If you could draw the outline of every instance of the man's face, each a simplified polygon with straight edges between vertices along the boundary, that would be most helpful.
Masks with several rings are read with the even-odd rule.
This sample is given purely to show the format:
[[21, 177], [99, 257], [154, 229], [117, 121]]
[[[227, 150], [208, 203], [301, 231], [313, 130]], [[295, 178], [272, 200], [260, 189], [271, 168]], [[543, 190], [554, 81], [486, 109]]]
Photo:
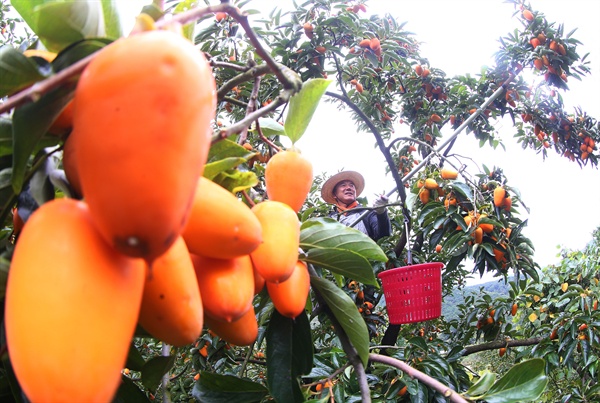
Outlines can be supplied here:
[[337, 200], [342, 203], [346, 205], [353, 203], [356, 199], [356, 190], [355, 186], [353, 182], [349, 180], [340, 181], [336, 186], [334, 190], [334, 195]]

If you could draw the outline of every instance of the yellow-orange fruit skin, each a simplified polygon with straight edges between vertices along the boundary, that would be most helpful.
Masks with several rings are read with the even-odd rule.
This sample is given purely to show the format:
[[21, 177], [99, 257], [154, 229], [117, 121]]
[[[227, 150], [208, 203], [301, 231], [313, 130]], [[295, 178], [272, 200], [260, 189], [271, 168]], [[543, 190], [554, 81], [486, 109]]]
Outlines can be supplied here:
[[292, 273], [298, 259], [298, 254], [300, 231], [299, 219], [293, 209], [285, 203], [267, 200], [255, 205], [252, 210], [261, 223], [263, 231], [263, 243], [250, 254], [254, 266], [258, 273], [267, 281], [277, 283], [286, 280]]
[[182, 346], [193, 343], [201, 334], [203, 325], [203, 310], [201, 297], [192, 260], [183, 238], [179, 237], [167, 251], [153, 262], [151, 267], [147, 265], [146, 278], [139, 318], [139, 324], [154, 337], [168, 344], [176, 346]]
[[285, 317], [294, 318], [301, 314], [305, 310], [306, 302], [310, 289], [310, 277], [305, 262], [298, 261], [291, 276], [286, 280], [279, 283], [266, 282], [267, 290], [276, 310]]
[[199, 255], [191, 254], [192, 259], [202, 300], [205, 318], [209, 317], [219, 321], [232, 322], [238, 319], [251, 309], [255, 290], [254, 275], [252, 263], [248, 255], [238, 257], [230, 259], [217, 259]]
[[202, 173], [207, 159], [211, 135], [210, 122], [214, 117], [216, 98], [215, 82], [210, 67], [201, 52], [190, 42], [173, 31], [150, 31], [119, 39], [100, 51], [83, 72], [76, 89], [74, 111], [74, 130], [71, 135], [76, 137], [77, 154], [76, 163], [83, 193], [96, 223], [103, 236], [122, 253], [150, 261], [166, 251], [183, 229], [188, 217], [198, 179]]
[[144, 284], [144, 262], [140, 259], [129, 258], [118, 253], [107, 244], [95, 228], [86, 204], [72, 199], [56, 199], [43, 205], [29, 218], [17, 242], [10, 268], [7, 286], [5, 313], [7, 345], [13, 369], [24, 392], [32, 402], [110, 402], [117, 390], [137, 321]]
[[241, 317], [235, 321], [231, 322], [223, 322], [212, 318], [208, 316], [206, 318], [206, 324], [209, 329], [221, 338], [231, 344], [238, 346], [248, 346], [252, 344], [256, 341], [258, 334], [258, 323], [255, 314], [254, 308], [253, 307]]
[[505, 199], [506, 195], [506, 191], [503, 187], [499, 186], [494, 189], [493, 196], [494, 205], [499, 208], [503, 206], [504, 204]]
[[222, 259], [228, 259], [248, 254], [257, 248], [262, 241], [262, 228], [258, 218], [254, 215], [249, 207], [239, 200], [229, 191], [206, 178], [201, 177], [198, 182], [189, 218], [182, 234], [191, 253]]
[[454, 170], [450, 169], [441, 169], [440, 172], [440, 177], [441, 175], [442, 179], [451, 180], [457, 179], [458, 175], [458, 172]]
[[295, 212], [299, 212], [311, 188], [313, 180], [313, 168], [311, 163], [297, 151], [291, 150], [285, 150], [277, 153], [270, 159], [265, 168], [265, 179], [267, 195], [270, 200], [282, 202], [290, 206]]

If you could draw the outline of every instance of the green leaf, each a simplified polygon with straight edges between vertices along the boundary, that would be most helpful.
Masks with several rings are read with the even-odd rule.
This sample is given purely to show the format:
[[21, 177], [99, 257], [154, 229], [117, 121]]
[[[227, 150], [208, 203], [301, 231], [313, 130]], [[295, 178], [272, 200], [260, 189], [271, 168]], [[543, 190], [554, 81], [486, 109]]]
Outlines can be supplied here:
[[255, 186], [259, 183], [255, 173], [250, 171], [233, 171], [221, 172], [213, 178], [213, 181], [218, 184], [227, 189], [233, 193], [236, 193]]
[[12, 180], [13, 191], [18, 194], [22, 188], [29, 158], [36, 148], [41, 138], [48, 130], [52, 123], [66, 105], [71, 99], [74, 84], [59, 87], [49, 92], [42, 96], [38, 101], [26, 104], [16, 109], [13, 115], [13, 142], [14, 146]]
[[307, 262], [329, 270], [334, 273], [340, 274], [347, 277], [362, 283], [379, 286], [371, 265], [367, 259], [355, 252], [348, 250], [333, 248], [311, 248], [302, 259]]
[[213, 144], [210, 148], [208, 158], [208, 162], [215, 162], [223, 159], [237, 157], [246, 160], [250, 158], [256, 153], [250, 152], [240, 145], [228, 139], [224, 139]]
[[478, 381], [468, 389], [467, 394], [469, 396], [473, 396], [473, 397], [481, 395], [488, 391], [492, 385], [496, 380], [496, 374], [486, 370], [480, 377]]
[[267, 381], [270, 392], [277, 401], [284, 402], [303, 402], [304, 398], [297, 378], [301, 375], [309, 373], [312, 368], [313, 344], [310, 329], [310, 324], [305, 312], [294, 319], [284, 317], [274, 309], [266, 331]]
[[204, 167], [203, 176], [212, 180], [219, 174], [233, 169], [246, 161], [245, 159], [237, 157], [230, 157], [206, 164]]
[[105, 33], [107, 37], [114, 39], [121, 38], [119, 37], [123, 36], [122, 27], [115, 0], [102, 0], [102, 11], [104, 19], [104, 23]]
[[141, 391], [134, 381], [130, 378], [122, 374], [121, 379], [121, 383], [118, 389], [115, 397], [111, 403], [127, 403], [134, 402], [139, 403], [150, 402], [150, 400], [145, 393]]
[[55, 2], [42, 3], [33, 9], [34, 19], [36, 20], [35, 27], [31, 27], [38, 36], [47, 49], [54, 52], [58, 52], [73, 43], [86, 38], [97, 37], [103, 37], [106, 35], [103, 23], [102, 6], [99, 2], [77, 1]]
[[331, 80], [317, 78], [306, 81], [303, 85], [301, 91], [292, 97], [289, 104], [289, 111], [286, 118], [285, 125], [285, 131], [287, 135], [293, 143], [297, 142], [304, 134], [309, 124], [321, 98], [330, 84]]
[[519, 403], [537, 400], [541, 394], [545, 391], [548, 381], [545, 371], [545, 361], [540, 358], [534, 358], [515, 365], [497, 382], [491, 387], [485, 395], [480, 398], [489, 403]]
[[135, 371], [142, 371], [145, 361], [143, 357], [137, 348], [134, 343], [131, 343], [126, 363], [126, 368]]
[[354, 302], [345, 292], [327, 280], [322, 278], [311, 276], [311, 286], [318, 291], [347, 336], [356, 350], [364, 365], [366, 367], [368, 361], [369, 349], [369, 336], [367, 327], [364, 320], [358, 311]]
[[10, 46], [7, 45], [0, 47], [0, 77], [3, 77], [0, 81], [0, 98], [13, 94], [31, 85], [36, 82], [46, 78], [46, 75], [42, 74], [39, 69], [37, 64], [32, 60]]
[[35, 10], [35, 8], [43, 4], [45, 0], [11, 0], [11, 4], [31, 29], [34, 33], [37, 32], [37, 20]]
[[6, 118], [0, 117], [0, 156], [12, 154], [12, 120]]
[[175, 356], [156, 356], [147, 361], [142, 368], [142, 383], [145, 388], [151, 391], [155, 391], [159, 386], [164, 375], [168, 373], [175, 363]]
[[469, 200], [473, 200], [473, 194], [471, 188], [466, 184], [462, 182], [460, 182], [454, 181], [450, 186], [454, 192], [460, 194]]
[[[196, 7], [198, 4], [198, 0], [183, 0], [175, 7], [174, 14], [178, 14], [189, 10]], [[183, 26], [183, 32], [185, 37], [190, 40], [194, 42], [194, 36], [195, 22], [191, 22]]]
[[52, 62], [52, 66], [55, 72], [58, 72], [66, 68], [80, 60], [101, 49], [112, 42], [110, 39], [86, 39], [75, 43], [62, 50]]
[[330, 248], [348, 250], [356, 253], [368, 259], [384, 262], [388, 260], [386, 255], [376, 242], [360, 231], [346, 226], [330, 218], [314, 218], [303, 222], [301, 226], [300, 243], [303, 250], [307, 251], [313, 248]]
[[[286, 135], [285, 127], [275, 120], [271, 118], [259, 118], [258, 122], [263, 133], [266, 137], [273, 136]], [[253, 125], [251, 131], [255, 131], [257, 126]]]
[[192, 395], [197, 401], [205, 403], [250, 403], [261, 402], [264, 397], [268, 395], [268, 390], [263, 386], [254, 382], [229, 375], [223, 375], [202, 371], [200, 375], [200, 379], [196, 383], [192, 391]]

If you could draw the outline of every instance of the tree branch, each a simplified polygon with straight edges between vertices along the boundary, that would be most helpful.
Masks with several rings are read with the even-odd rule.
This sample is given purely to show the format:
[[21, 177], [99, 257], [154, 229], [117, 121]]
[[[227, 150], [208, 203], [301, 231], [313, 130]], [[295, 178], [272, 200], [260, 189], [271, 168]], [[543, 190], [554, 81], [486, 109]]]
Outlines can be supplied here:
[[517, 340], [499, 340], [481, 344], [467, 346], [461, 351], [461, 355], [465, 356], [483, 351], [490, 350], [495, 350], [501, 348], [528, 346], [539, 344], [545, 337], [536, 337], [532, 338]]
[[428, 375], [413, 368], [401, 360], [379, 354], [371, 353], [368, 358], [373, 362], [377, 362], [395, 367], [406, 373], [410, 377], [419, 381], [437, 391], [447, 398], [452, 402], [459, 403], [468, 403], [468, 401], [455, 391]]

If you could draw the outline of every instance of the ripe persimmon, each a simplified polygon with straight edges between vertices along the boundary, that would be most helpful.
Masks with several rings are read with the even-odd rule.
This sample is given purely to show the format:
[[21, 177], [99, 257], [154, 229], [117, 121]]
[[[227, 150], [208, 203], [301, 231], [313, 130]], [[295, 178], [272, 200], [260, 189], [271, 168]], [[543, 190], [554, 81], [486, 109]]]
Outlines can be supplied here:
[[305, 310], [306, 302], [310, 289], [310, 277], [307, 268], [306, 263], [298, 260], [290, 277], [283, 281], [278, 283], [266, 282], [267, 290], [276, 310], [285, 317], [294, 318], [301, 314]]
[[267, 281], [278, 283], [287, 279], [292, 273], [298, 259], [298, 255], [300, 231], [300, 224], [297, 215], [291, 207], [284, 203], [270, 200], [266, 200], [255, 205], [252, 210], [261, 223], [263, 231], [263, 243], [249, 255], [254, 266], [258, 273]]
[[530, 10], [526, 9], [525, 8], [522, 12], [522, 15], [524, 19], [528, 21], [532, 21], [534, 19], [534, 15], [533, 14]]
[[452, 169], [444, 168], [440, 170], [440, 177], [441, 175], [442, 179], [448, 180], [453, 180], [457, 178], [458, 176], [458, 172]]
[[154, 337], [166, 343], [176, 346], [182, 346], [193, 343], [201, 334], [203, 325], [203, 311], [201, 298], [194, 268], [188, 249], [182, 237], [178, 237], [171, 247], [154, 261], [151, 267], [147, 265], [147, 272], [139, 318], [139, 324]]
[[434, 190], [438, 188], [438, 185], [434, 178], [426, 178], [424, 182], [424, 186], [425, 188], [430, 190]]
[[291, 207], [295, 212], [299, 211], [304, 203], [312, 185], [313, 179], [313, 168], [311, 162], [295, 149], [291, 149], [278, 152], [270, 159], [265, 168], [265, 173], [266, 191], [269, 199], [285, 203]]
[[480, 225], [474, 231], [473, 235], [474, 237], [475, 243], [480, 244], [482, 243], [483, 239], [483, 232], [484, 232]]
[[187, 220], [198, 179], [202, 174], [207, 157], [212, 133], [210, 124], [216, 110], [216, 88], [212, 70], [201, 52], [189, 41], [180, 35], [167, 30], [153, 30], [119, 39], [99, 51], [83, 72], [75, 90], [74, 121], [77, 151], [76, 165], [85, 198], [98, 229], [108, 242], [122, 253], [150, 261], [164, 253], [180, 234]]
[[494, 189], [493, 194], [493, 201], [495, 206], [499, 208], [503, 207], [506, 196], [506, 191], [502, 186], [498, 186]]
[[254, 308], [252, 307], [240, 318], [232, 322], [224, 322], [214, 319], [209, 316], [205, 317], [206, 326], [214, 333], [222, 339], [233, 345], [240, 346], [249, 346], [257, 339], [258, 333], [258, 323], [255, 314]]
[[194, 254], [190, 254], [192, 259], [202, 300], [205, 318], [209, 317], [219, 321], [232, 322], [240, 318], [251, 308], [255, 289], [252, 263], [248, 255], [238, 257], [230, 259], [217, 259]]
[[511, 315], [514, 316], [515, 316], [518, 310], [518, 304], [516, 303], [514, 303], [511, 308]]
[[50, 401], [104, 402], [112, 400], [121, 381], [121, 377], [138, 317], [142, 296], [145, 270], [143, 260], [130, 258], [120, 254], [107, 243], [96, 229], [86, 203], [72, 199], [62, 198], [42, 204], [28, 219], [15, 246], [7, 283], [5, 312], [6, 338], [12, 366], [20, 385], [28, 399], [35, 402]]
[[427, 204], [430, 200], [430, 192], [428, 189], [424, 188], [423, 188], [418, 192], [420, 193], [418, 195], [420, 200], [423, 204]]
[[236, 197], [233, 193], [202, 176], [198, 181], [188, 220], [183, 230], [182, 235], [191, 253], [198, 254], [209, 257], [225, 259], [246, 255], [258, 247], [262, 240], [262, 228], [258, 219], [248, 206]]

